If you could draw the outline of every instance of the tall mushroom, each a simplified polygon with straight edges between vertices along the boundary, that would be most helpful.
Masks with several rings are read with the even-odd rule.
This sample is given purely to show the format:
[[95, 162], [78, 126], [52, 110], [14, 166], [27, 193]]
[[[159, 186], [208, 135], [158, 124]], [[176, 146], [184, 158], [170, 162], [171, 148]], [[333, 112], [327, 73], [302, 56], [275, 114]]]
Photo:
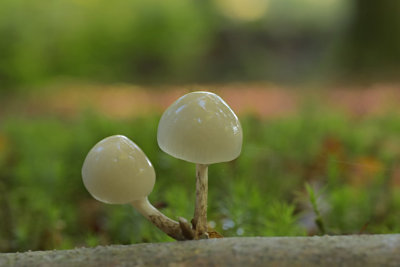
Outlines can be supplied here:
[[85, 187], [94, 198], [102, 202], [112, 204], [130, 204], [156, 226], [170, 236], [178, 240], [192, 239], [183, 232], [182, 224], [186, 224], [183, 219], [179, 223], [167, 217], [150, 204], [147, 197], [153, 189], [155, 182], [155, 172], [151, 163], [144, 153], [136, 144], [126, 137], [121, 135], [115, 135], [106, 138], [97, 143], [90, 151], [86, 157], [82, 169], [82, 176]]
[[213, 93], [200, 91], [186, 94], [173, 103], [163, 114], [160, 120], [158, 127], [157, 140], [161, 149], [168, 154], [177, 158], [196, 164], [196, 200], [194, 217], [192, 222], [195, 229], [195, 239], [208, 238], [207, 229], [207, 215], [208, 165], [215, 163], [230, 161], [238, 157], [241, 151], [242, 143], [242, 128], [237, 116], [222, 98]]

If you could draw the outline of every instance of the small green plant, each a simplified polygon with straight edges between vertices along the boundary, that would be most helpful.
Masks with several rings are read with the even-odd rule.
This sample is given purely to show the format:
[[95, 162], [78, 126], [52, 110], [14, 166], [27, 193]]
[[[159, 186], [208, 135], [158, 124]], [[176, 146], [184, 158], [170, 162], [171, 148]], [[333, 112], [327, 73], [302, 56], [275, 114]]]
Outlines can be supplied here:
[[317, 201], [317, 197], [313, 188], [310, 184], [306, 183], [305, 186], [307, 192], [309, 197], [310, 202], [312, 206], [312, 208], [316, 216], [315, 220], [315, 224], [316, 224], [319, 230], [322, 235], [325, 235], [326, 231], [325, 227], [324, 222], [320, 213], [320, 212]]
[[209, 92], [192, 92], [181, 97], [166, 110], [159, 123], [157, 138], [160, 148], [167, 153], [177, 158], [196, 163], [196, 197], [194, 217], [191, 226], [186, 219], [180, 217], [178, 222], [171, 219], [164, 215], [149, 202], [147, 197], [153, 189], [155, 181], [155, 172], [149, 160], [140, 148], [133, 142], [126, 137], [121, 135], [110, 136], [102, 140], [91, 149], [85, 160], [82, 170], [83, 181], [86, 188], [95, 199], [109, 204], [132, 204], [136, 209], [156, 226], [168, 235], [177, 240], [198, 239], [205, 239], [210, 237], [210, 232], [214, 237], [220, 234], [209, 231], [207, 221], [208, 165], [214, 163], [231, 161], [239, 156], [242, 146], [242, 128], [236, 115], [226, 103], [218, 96]]

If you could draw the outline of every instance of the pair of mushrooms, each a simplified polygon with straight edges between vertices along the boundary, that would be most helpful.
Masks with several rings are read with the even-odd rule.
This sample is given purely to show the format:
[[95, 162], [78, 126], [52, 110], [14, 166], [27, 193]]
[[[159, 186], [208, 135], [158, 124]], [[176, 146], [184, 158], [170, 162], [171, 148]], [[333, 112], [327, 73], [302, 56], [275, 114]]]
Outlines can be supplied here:
[[110, 136], [97, 143], [89, 152], [84, 162], [82, 169], [83, 182], [86, 188], [93, 197], [101, 202], [113, 204], [130, 204], [157, 227], [176, 240], [208, 239], [207, 216], [208, 164], [230, 161], [238, 157], [241, 151], [242, 143], [242, 129], [238, 118], [228, 105], [218, 95], [208, 92], [192, 92], [181, 97], [166, 110], [160, 119], [157, 136], [158, 144], [163, 151], [177, 158], [196, 164], [196, 199], [194, 216], [191, 226], [185, 219], [180, 217], [178, 221], [174, 221], [163, 214], [152, 205], [147, 198], [153, 189], [156, 175], [153, 166], [142, 150], [133, 142], [125, 136], [119, 135]]

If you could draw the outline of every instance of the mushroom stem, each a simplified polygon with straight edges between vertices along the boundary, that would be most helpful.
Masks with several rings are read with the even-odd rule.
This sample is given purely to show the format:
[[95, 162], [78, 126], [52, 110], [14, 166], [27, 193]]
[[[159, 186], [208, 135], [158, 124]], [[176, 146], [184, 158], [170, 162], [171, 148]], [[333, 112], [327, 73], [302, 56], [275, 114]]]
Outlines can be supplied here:
[[173, 220], [166, 216], [157, 209], [149, 202], [147, 197], [131, 202], [132, 206], [138, 211], [147, 219], [151, 222], [161, 230], [171, 237], [177, 240], [186, 240], [188, 239], [184, 234], [180, 225], [178, 222]]
[[207, 214], [207, 206], [208, 184], [208, 165], [204, 164], [196, 164], [196, 199], [194, 217], [192, 223], [195, 230], [195, 239], [208, 239]]

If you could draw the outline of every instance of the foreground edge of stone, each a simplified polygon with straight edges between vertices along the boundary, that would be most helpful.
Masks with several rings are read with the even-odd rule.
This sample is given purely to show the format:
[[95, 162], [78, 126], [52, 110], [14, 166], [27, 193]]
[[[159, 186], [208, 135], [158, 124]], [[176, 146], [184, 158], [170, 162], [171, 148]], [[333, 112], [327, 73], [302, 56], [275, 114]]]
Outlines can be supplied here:
[[400, 266], [400, 234], [389, 234], [387, 235], [360, 235], [338, 236], [290, 237], [248, 237], [213, 239], [196, 241], [186, 241], [166, 243], [151, 243], [128, 245], [101, 246], [94, 248], [79, 248], [71, 250], [62, 250], [15, 253], [8, 253], [0, 254], [0, 266], [94, 266], [98, 267], [105, 266], [264, 266], [268, 265], [281, 266], [375, 266]]

